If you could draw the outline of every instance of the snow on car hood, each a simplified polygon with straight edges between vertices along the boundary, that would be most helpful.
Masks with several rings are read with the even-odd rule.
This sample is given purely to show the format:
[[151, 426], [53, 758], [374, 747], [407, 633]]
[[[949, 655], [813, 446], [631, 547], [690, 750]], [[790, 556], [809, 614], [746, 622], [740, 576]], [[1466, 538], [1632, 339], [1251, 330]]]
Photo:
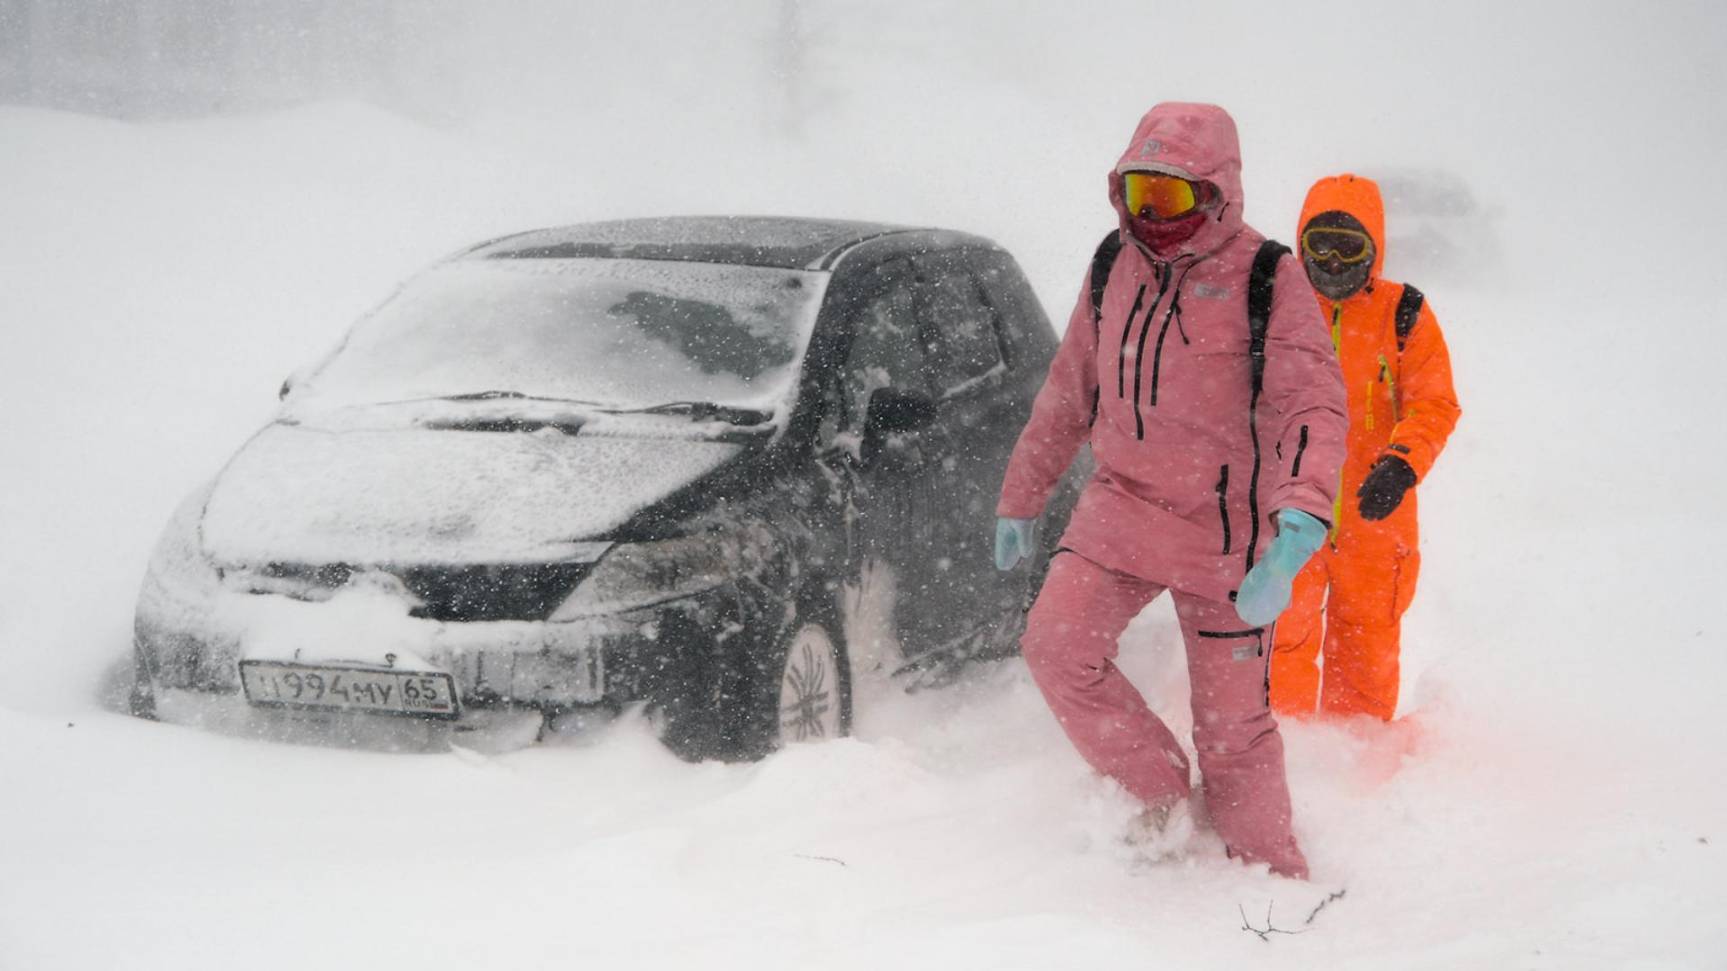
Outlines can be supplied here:
[[219, 476], [202, 521], [204, 550], [220, 563], [441, 563], [526, 562], [576, 556], [586, 547], [653, 502], [712, 471], [743, 448], [736, 444], [710, 441], [568, 436], [560, 432], [512, 433], [419, 429], [324, 429], [278, 424], [269, 426], [246, 444]]

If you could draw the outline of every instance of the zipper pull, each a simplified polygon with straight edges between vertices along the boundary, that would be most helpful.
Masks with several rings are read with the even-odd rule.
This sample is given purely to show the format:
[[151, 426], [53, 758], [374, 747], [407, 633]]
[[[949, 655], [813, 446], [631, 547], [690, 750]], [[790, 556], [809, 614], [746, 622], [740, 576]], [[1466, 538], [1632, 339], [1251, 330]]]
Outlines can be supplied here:
[[1388, 398], [1391, 406], [1393, 421], [1397, 422], [1401, 420], [1401, 410], [1397, 392], [1396, 379], [1389, 366], [1388, 361], [1384, 354], [1380, 354], [1379, 359], [1381, 374], [1381, 379], [1387, 386]]

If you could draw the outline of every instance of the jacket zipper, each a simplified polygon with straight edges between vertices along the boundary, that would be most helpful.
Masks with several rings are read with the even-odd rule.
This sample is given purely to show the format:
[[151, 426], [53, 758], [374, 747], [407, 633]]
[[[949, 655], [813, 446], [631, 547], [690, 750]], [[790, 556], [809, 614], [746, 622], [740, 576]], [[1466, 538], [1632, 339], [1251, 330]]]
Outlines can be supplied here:
[[1401, 421], [1400, 408], [1397, 394], [1396, 379], [1384, 354], [1380, 354], [1379, 359], [1381, 380], [1387, 385], [1387, 394], [1391, 409], [1393, 423]]
[[[1254, 566], [1260, 537], [1260, 510], [1258, 496], [1262, 466], [1262, 453], [1257, 424], [1257, 413], [1263, 388], [1261, 381], [1256, 379], [1252, 383], [1248, 406], [1247, 420], [1252, 453], [1252, 463], [1246, 491], [1247, 510], [1249, 519], [1249, 531], [1245, 551], [1245, 572], [1250, 572]], [[1228, 598], [1233, 602], [1237, 593], [1232, 591]]]
[[1141, 392], [1143, 361], [1145, 344], [1149, 331], [1149, 323], [1169, 286], [1173, 273], [1171, 267], [1159, 274], [1159, 289], [1150, 308], [1144, 316], [1136, 350], [1134, 392], [1134, 411], [1136, 426], [1136, 438], [1141, 441], [1144, 437], [1144, 423], [1141, 408]]
[[[1159, 337], [1155, 345], [1153, 373], [1149, 399], [1149, 405], [1156, 407], [1160, 378], [1162, 352], [1171, 321], [1171, 314], [1166, 312], [1161, 326]], [[1172, 301], [1171, 307], [1172, 311], [1174, 305]]]
[[1232, 534], [1228, 506], [1228, 493], [1229, 465], [1221, 466], [1220, 477], [1216, 485], [1222, 531], [1222, 555], [1227, 555], [1231, 552], [1232, 542]]
[[1135, 299], [1129, 314], [1124, 324], [1118, 354], [1118, 398], [1125, 397], [1125, 352], [1133, 326], [1134, 320], [1140, 309], [1146, 289], [1146, 285], [1142, 283], [1138, 288]]

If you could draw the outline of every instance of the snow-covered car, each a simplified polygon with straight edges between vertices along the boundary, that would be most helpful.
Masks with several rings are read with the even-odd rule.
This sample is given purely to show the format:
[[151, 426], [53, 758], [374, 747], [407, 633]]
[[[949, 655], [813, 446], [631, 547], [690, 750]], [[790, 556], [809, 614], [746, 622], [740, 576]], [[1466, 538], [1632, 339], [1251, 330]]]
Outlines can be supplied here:
[[[755, 758], [789, 741], [845, 735], [853, 718], [847, 637], [865, 611], [898, 642], [897, 668], [936, 673], [1014, 650], [1035, 570], [1000, 575], [991, 564], [993, 509], [1001, 471], [1057, 344], [1046, 316], [1011, 256], [987, 240], [957, 232], [832, 221], [717, 217], [618, 221], [536, 231], [483, 243], [424, 270], [355, 326], [335, 351], [282, 386], [283, 409], [175, 513], [150, 563], [135, 613], [135, 713], [256, 733], [368, 741], [374, 736], [503, 728], [527, 740], [644, 701], [672, 750], [685, 757]], [[1071, 486], [1053, 506], [1044, 536], [1057, 535], [1073, 498]]]

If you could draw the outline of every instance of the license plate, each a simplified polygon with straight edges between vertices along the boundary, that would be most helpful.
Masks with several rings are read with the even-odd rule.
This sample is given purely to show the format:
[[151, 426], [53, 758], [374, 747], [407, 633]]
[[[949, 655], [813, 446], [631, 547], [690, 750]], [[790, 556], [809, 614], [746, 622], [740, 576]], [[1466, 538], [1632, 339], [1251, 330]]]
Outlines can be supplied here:
[[452, 677], [446, 673], [315, 666], [269, 661], [247, 660], [240, 663], [243, 689], [250, 704], [261, 706], [303, 708], [453, 718], [459, 713]]

